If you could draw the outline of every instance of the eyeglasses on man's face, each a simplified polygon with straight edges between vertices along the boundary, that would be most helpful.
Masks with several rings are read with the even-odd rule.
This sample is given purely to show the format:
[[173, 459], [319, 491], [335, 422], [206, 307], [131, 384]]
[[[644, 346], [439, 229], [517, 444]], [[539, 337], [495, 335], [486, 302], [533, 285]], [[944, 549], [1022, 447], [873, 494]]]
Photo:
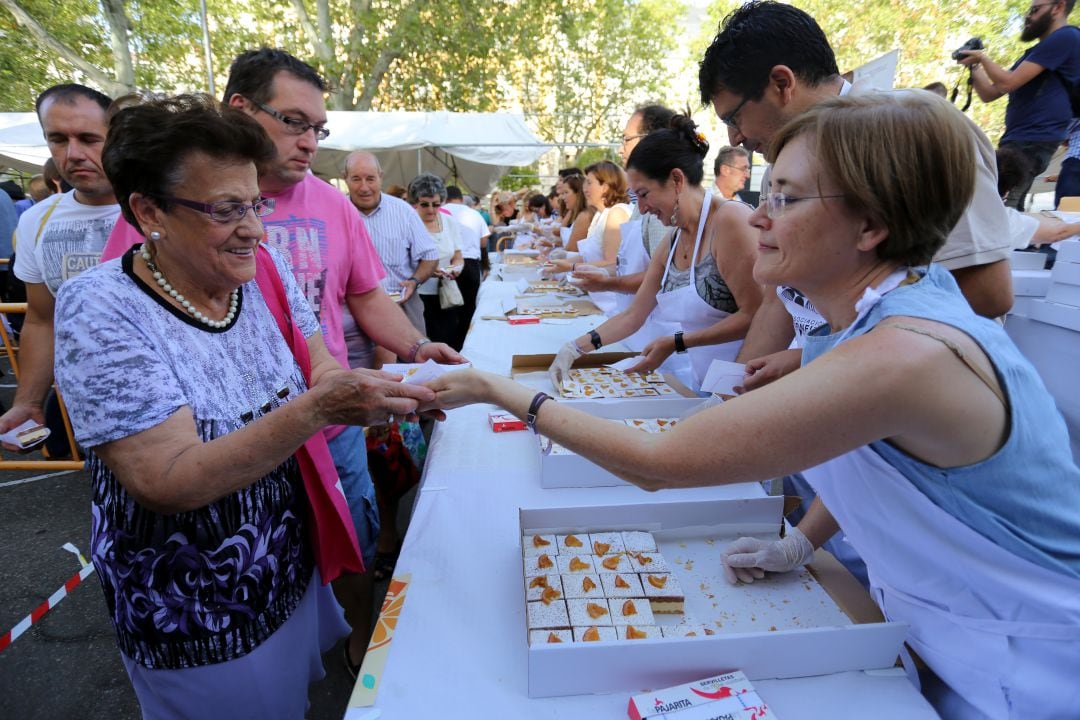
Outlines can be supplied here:
[[843, 194], [820, 196], [807, 196], [797, 197], [786, 194], [782, 192], [768, 192], [763, 195], [761, 202], [766, 211], [767, 216], [771, 219], [777, 219], [783, 215], [788, 206], [804, 200], [815, 199], [825, 199], [844, 198]]
[[727, 126], [741, 132], [740, 127], [739, 129], [737, 116], [743, 107], [750, 98], [745, 95], [732, 111], [720, 116], [720, 120]]
[[170, 196], [159, 196], [160, 200], [189, 208], [207, 215], [215, 222], [224, 223], [240, 222], [250, 209], [258, 217], [264, 217], [272, 213], [275, 207], [275, 199], [261, 199], [251, 204], [233, 201], [222, 201], [211, 203], [207, 203]]
[[637, 133], [639, 134], [627, 135], [623, 135], [621, 139], [623, 147], [636, 140], [638, 140], [648, 135], [648, 133]]
[[314, 131], [316, 139], [320, 141], [327, 139], [331, 131], [322, 124], [313, 124], [299, 118], [295, 118], [284, 114], [263, 103], [252, 100], [251, 102], [264, 112], [284, 124], [288, 133], [292, 135], [302, 135], [310, 130]]
[[751, 174], [751, 169], [749, 165], [745, 166], [738, 166], [727, 163], [721, 163], [725, 166], [733, 169], [740, 173], [748, 175]]

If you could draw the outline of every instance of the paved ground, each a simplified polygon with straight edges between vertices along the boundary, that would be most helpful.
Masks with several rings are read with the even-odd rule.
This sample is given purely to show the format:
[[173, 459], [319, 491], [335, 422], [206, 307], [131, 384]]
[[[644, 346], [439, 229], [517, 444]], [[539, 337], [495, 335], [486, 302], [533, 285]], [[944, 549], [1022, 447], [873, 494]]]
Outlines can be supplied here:
[[[97, 574], [92, 574], [58, 605], [0, 655], [0, 718], [15, 720], [78, 718], [85, 720], [122, 720], [140, 718], [137, 702], [119, 658]], [[69, 541], [86, 553], [89, 533], [89, 485], [87, 473], [79, 471], [18, 484], [12, 481], [43, 476], [45, 472], [29, 473], [0, 472], [0, 634], [7, 631], [80, 570], [77, 558], [60, 547]], [[353, 684], [342, 665], [340, 644], [323, 657], [328, 676], [310, 689], [310, 720], [341, 719]], [[7, 405], [12, 389], [0, 387], [0, 397]], [[5, 364], [0, 384], [12, 382]], [[411, 496], [403, 499], [402, 508], [411, 507]]]

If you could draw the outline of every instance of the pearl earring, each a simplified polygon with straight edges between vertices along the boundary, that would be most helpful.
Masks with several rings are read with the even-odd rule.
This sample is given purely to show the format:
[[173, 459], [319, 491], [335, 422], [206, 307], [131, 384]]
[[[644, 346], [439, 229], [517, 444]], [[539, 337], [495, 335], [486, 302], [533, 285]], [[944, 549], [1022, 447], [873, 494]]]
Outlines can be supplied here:
[[149, 239], [153, 241], [160, 241], [162, 237], [161, 233], [157, 231], [151, 231], [149, 235]]

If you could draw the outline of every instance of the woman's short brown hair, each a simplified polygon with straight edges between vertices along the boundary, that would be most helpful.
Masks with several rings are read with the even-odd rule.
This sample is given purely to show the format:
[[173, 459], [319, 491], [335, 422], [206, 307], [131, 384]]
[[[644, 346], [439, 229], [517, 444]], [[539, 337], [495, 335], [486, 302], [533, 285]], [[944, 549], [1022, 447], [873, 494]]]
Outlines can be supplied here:
[[257, 168], [273, 160], [277, 151], [260, 124], [241, 110], [222, 105], [207, 95], [193, 94], [138, 102], [136, 98], [119, 108], [111, 119], [102, 154], [102, 164], [126, 220], [142, 234], [141, 229], [129, 205], [130, 196], [136, 192], [149, 197], [167, 213], [171, 205], [164, 197], [171, 194], [173, 187], [182, 182], [183, 163], [192, 155], [200, 153], [217, 160], [254, 163]]
[[974, 193], [977, 157], [975, 132], [969, 120], [946, 100], [921, 90], [868, 93], [827, 99], [785, 125], [774, 138], [767, 159], [773, 163], [788, 142], [807, 134], [821, 174], [834, 181], [851, 209], [866, 214], [888, 230], [888, 237], [875, 248], [879, 258], [912, 266], [929, 264], [970, 203]]
[[604, 197], [604, 207], [610, 207], [618, 203], [627, 203], [629, 200], [627, 192], [628, 187], [625, 173], [620, 167], [609, 161], [601, 161], [585, 167], [585, 175], [593, 174], [597, 181], [606, 186]]

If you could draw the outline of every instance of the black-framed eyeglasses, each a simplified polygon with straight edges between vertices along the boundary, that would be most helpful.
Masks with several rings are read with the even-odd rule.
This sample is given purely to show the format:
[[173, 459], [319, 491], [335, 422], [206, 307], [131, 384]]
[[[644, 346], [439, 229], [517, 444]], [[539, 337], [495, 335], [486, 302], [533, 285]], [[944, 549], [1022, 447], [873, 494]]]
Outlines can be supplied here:
[[738, 125], [737, 116], [743, 107], [749, 100], [749, 96], [744, 96], [742, 100], [737, 105], [733, 110], [719, 118], [725, 125], [736, 130], [740, 130]]
[[425, 209], [432, 208], [440, 208], [443, 203], [438, 201], [417, 201], [417, 206]]
[[846, 197], [845, 195], [809, 196], [798, 197], [787, 195], [782, 192], [768, 192], [763, 194], [761, 201], [763, 207], [765, 207], [767, 216], [771, 219], [777, 219], [783, 215], [787, 206], [803, 200], [816, 199], [829, 199]]
[[250, 204], [234, 201], [221, 201], [213, 203], [207, 203], [170, 196], [158, 196], [160, 200], [190, 208], [207, 215], [216, 222], [223, 223], [228, 223], [241, 221], [250, 209], [258, 217], [264, 217], [272, 213], [275, 207], [275, 200], [264, 198]]
[[313, 124], [301, 119], [288, 116], [264, 104], [257, 101], [251, 100], [252, 103], [264, 112], [281, 122], [285, 125], [289, 134], [296, 135], [302, 135], [309, 130], [313, 130], [318, 141], [326, 140], [331, 131], [322, 124]]

